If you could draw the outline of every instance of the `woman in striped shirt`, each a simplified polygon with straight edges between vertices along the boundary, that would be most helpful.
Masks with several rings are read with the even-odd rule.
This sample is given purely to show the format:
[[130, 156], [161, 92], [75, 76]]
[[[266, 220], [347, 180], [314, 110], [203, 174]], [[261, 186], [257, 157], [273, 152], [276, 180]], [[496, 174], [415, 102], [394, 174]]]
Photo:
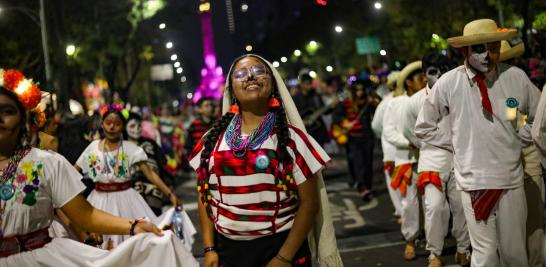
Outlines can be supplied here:
[[[324, 209], [319, 203], [319, 172], [330, 159], [314, 139], [292, 124], [291, 113], [285, 111], [294, 105], [282, 80], [270, 63], [255, 55], [246, 55], [235, 60], [230, 70], [224, 96], [224, 115], [213, 126], [196, 146], [190, 158], [190, 164], [198, 173], [199, 211], [204, 244], [205, 266], [311, 266], [311, 254], [307, 237], [313, 225]], [[329, 266], [341, 266], [332, 232], [333, 248], [329, 261], [337, 263]], [[298, 124], [303, 125], [298, 115]]]

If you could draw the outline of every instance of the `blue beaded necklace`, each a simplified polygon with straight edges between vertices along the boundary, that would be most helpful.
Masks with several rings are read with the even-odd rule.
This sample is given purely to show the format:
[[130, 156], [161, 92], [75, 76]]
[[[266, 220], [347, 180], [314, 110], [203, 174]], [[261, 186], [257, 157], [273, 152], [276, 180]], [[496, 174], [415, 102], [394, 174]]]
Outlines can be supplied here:
[[256, 129], [254, 129], [250, 135], [244, 138], [242, 137], [241, 128], [241, 122], [242, 120], [240, 115], [236, 114], [231, 121], [226, 130], [225, 138], [226, 142], [236, 157], [244, 157], [248, 149], [254, 150], [261, 146], [269, 136], [273, 129], [276, 121], [275, 113], [269, 111], [260, 122], [260, 123]]

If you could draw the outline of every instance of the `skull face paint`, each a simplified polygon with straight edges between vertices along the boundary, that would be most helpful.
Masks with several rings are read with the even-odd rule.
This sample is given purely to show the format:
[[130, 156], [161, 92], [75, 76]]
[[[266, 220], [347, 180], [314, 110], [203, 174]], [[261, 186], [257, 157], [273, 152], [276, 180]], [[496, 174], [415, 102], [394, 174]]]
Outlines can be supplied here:
[[489, 52], [484, 44], [477, 44], [479, 45], [475, 45], [471, 46], [470, 50], [470, 54], [468, 58], [468, 63], [478, 71], [484, 73], [488, 72], [489, 59], [488, 54]]
[[127, 133], [130, 138], [135, 139], [139, 139], [141, 136], [141, 126], [140, 121], [133, 119], [132, 119], [128, 121], [126, 128]]
[[427, 82], [429, 87], [432, 88], [433, 86], [440, 77], [442, 73], [441, 74], [441, 70], [436, 67], [432, 66], [431, 66], [427, 68], [425, 74], [426, 74]]

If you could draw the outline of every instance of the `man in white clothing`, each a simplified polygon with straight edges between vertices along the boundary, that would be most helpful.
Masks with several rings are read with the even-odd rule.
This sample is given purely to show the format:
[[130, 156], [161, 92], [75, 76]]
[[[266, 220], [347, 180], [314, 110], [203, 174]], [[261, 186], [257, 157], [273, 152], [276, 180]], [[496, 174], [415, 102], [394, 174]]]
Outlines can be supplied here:
[[[462, 266], [470, 265], [469, 252], [470, 242], [461, 201], [460, 191], [456, 189], [456, 184], [452, 169], [453, 156], [451, 151], [422, 142], [414, 135], [415, 124], [424, 102], [430, 93], [430, 89], [442, 74], [456, 66], [448, 57], [438, 54], [431, 54], [424, 57], [422, 61], [427, 79], [427, 86], [422, 90], [411, 96], [408, 102], [405, 120], [404, 135], [413, 144], [420, 149], [418, 165], [418, 174], [417, 185], [419, 194], [423, 196], [425, 213], [425, 230], [427, 242], [426, 249], [430, 252], [429, 261], [429, 267], [442, 267], [441, 257], [445, 238], [448, 231], [450, 210], [453, 216], [452, 234], [457, 241], [457, 251], [455, 257], [456, 262]], [[450, 130], [446, 117], [439, 124], [439, 129]]]
[[406, 242], [404, 253], [405, 260], [413, 260], [416, 256], [414, 242], [418, 235], [419, 231], [419, 205], [416, 182], [416, 166], [418, 150], [403, 136], [404, 126], [405, 108], [410, 96], [422, 89], [426, 84], [426, 79], [421, 67], [421, 61], [417, 61], [407, 65], [401, 72], [397, 80], [397, 92], [404, 92], [403, 94], [394, 98], [389, 105], [387, 109], [385, 121], [383, 128], [385, 139], [396, 147], [395, 162], [395, 168], [391, 182], [391, 186], [395, 189], [399, 190], [402, 197], [402, 205], [401, 230]]
[[[543, 173], [540, 161], [541, 156], [535, 145], [532, 144], [522, 149], [524, 173], [524, 187], [527, 203], [527, 220], [526, 224], [527, 244], [527, 254], [530, 267], [544, 267], [544, 261], [543, 257], [544, 251], [544, 186]], [[525, 49], [523, 42], [518, 43], [512, 47], [509, 42], [505, 40], [501, 41], [500, 57], [500, 61], [508, 64], [512, 64], [513, 59], [520, 57], [524, 53]], [[518, 120], [518, 127], [524, 125], [524, 120]]]
[[396, 150], [395, 146], [388, 142], [384, 136], [383, 129], [384, 122], [386, 117], [385, 113], [390, 103], [393, 98], [394, 90], [396, 86], [396, 79], [399, 72], [391, 72], [388, 77], [387, 85], [391, 91], [385, 95], [375, 111], [372, 123], [372, 128], [376, 136], [380, 137], [381, 141], [383, 156], [384, 170], [386, 183], [391, 200], [395, 211], [394, 213], [395, 217], [400, 218], [401, 214], [401, 197], [399, 192], [390, 186], [391, 179], [394, 169], [394, 163]]
[[[463, 36], [449, 38], [448, 42], [462, 52], [465, 57], [465, 64], [454, 69], [445, 74], [438, 80], [424, 104], [416, 125], [415, 133], [423, 142], [454, 151], [454, 170], [458, 188], [462, 190], [461, 197], [473, 251], [471, 262], [472, 267], [489, 266], [523, 266], [528, 266], [525, 244], [527, 207], [523, 187], [523, 171], [521, 159], [522, 143], [531, 144], [530, 125], [519, 128], [517, 122], [518, 114], [526, 114], [531, 122], [536, 112], [539, 92], [523, 71], [515, 67], [503, 64], [498, 64], [500, 52], [500, 41], [508, 39], [517, 34], [515, 30], [499, 29], [494, 21], [489, 19], [481, 19], [470, 22], [465, 26]], [[449, 121], [450, 129], [449, 134], [444, 134], [439, 124], [445, 118]]]

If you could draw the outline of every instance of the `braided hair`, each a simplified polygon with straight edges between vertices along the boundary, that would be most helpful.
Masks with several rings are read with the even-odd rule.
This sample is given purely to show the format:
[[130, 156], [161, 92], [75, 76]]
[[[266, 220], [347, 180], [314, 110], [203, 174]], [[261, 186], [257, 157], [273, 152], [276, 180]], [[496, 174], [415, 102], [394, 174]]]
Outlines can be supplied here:
[[[281, 101], [279, 107], [271, 107], [276, 116], [276, 122], [273, 131], [277, 136], [277, 145], [276, 149], [279, 162], [283, 165], [283, 170], [275, 173], [275, 181], [278, 187], [287, 192], [289, 196], [297, 197], [297, 186], [292, 176], [293, 164], [293, 160], [287, 149], [290, 143], [290, 138], [287, 117]], [[201, 200], [205, 207], [212, 198], [208, 181], [210, 176], [209, 169], [209, 161], [212, 152], [218, 142], [221, 135], [227, 128], [234, 116], [232, 112], [226, 112], [220, 119], [215, 121], [209, 131], [203, 138], [203, 148], [200, 159], [200, 164], [197, 170], [197, 189], [201, 194]], [[249, 55], [244, 55], [235, 59], [233, 65], [235, 65], [244, 58], [248, 57], [252, 57], [262, 62], [266, 67], [271, 76], [271, 79], [274, 79], [272, 69], [264, 62], [259, 58]], [[273, 80], [272, 85], [272, 92], [271, 96], [280, 99], [280, 95], [276, 84]], [[233, 93], [232, 83], [228, 82], [228, 90]], [[227, 75], [228, 79], [231, 79], [233, 67]], [[236, 104], [237, 100], [233, 99], [231, 104]]]

